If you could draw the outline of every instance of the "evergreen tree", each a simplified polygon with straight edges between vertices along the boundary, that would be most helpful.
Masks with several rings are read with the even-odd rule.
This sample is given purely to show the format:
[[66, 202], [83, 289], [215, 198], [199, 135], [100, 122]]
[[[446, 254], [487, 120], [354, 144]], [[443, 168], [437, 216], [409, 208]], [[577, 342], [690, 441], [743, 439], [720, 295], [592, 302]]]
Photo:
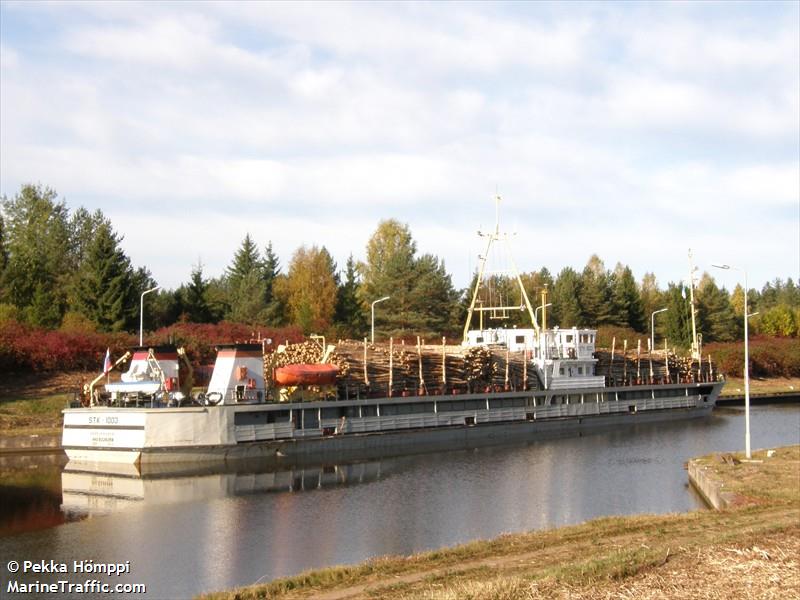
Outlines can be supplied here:
[[553, 323], [562, 328], [574, 327], [583, 325], [582, 310], [579, 299], [581, 284], [581, 278], [571, 267], [565, 267], [558, 275], [553, 287], [553, 292], [551, 297], [553, 317]]
[[111, 226], [111, 221], [98, 209], [93, 214], [83, 207], [80, 207], [74, 211], [69, 221], [69, 230], [70, 242], [69, 246], [70, 258], [72, 264], [75, 269], [79, 269], [86, 255], [87, 250], [93, 239], [95, 233], [101, 225]]
[[102, 331], [120, 331], [135, 327], [138, 314], [138, 302], [135, 275], [128, 258], [119, 246], [120, 238], [116, 235], [108, 224], [102, 224], [97, 230], [87, 249], [74, 295], [74, 309], [91, 321]]
[[698, 332], [702, 333], [704, 342], [723, 342], [732, 341], [739, 337], [739, 331], [738, 322], [728, 293], [724, 288], [720, 289], [708, 274], [704, 273], [699, 283], [695, 297], [697, 305], [697, 312], [696, 317]]
[[62, 318], [62, 313], [59, 302], [60, 299], [54, 292], [53, 286], [37, 283], [34, 293], [31, 304], [25, 308], [24, 312], [26, 321], [34, 326], [46, 328], [55, 328], [60, 325]]
[[611, 285], [610, 278], [604, 267], [602, 260], [596, 255], [592, 255], [582, 273], [579, 294], [579, 300], [582, 311], [582, 324], [587, 326], [596, 327], [612, 323], [611, 312]]
[[646, 320], [650, 319], [652, 313], [665, 307], [665, 301], [662, 293], [658, 285], [656, 277], [653, 273], [647, 272], [642, 278], [639, 288], [639, 292], [642, 303], [643, 314]]
[[[51, 303], [50, 308], [62, 316], [66, 306], [65, 290], [70, 271], [68, 212], [65, 204], [56, 200], [58, 195], [51, 189], [33, 185], [24, 185], [19, 193], [11, 200], [4, 197], [1, 202], [4, 222], [4, 252], [7, 258], [0, 285], [3, 290], [3, 296], [26, 314], [35, 314], [39, 311], [24, 311], [32, 304], [39, 288], [37, 303], [45, 300]], [[47, 321], [54, 322], [48, 316]]]
[[453, 287], [451, 277], [447, 272], [443, 261], [430, 254], [425, 254], [418, 258], [415, 263], [416, 276], [412, 293], [412, 301], [410, 314], [415, 322], [412, 327], [416, 333], [425, 336], [437, 336], [452, 332], [458, 327], [454, 321], [453, 306], [457, 303], [458, 295]]
[[238, 287], [242, 280], [254, 272], [261, 275], [262, 263], [257, 247], [248, 233], [247, 233], [240, 247], [235, 253], [233, 262], [228, 268], [226, 273], [229, 284], [234, 288]]
[[407, 226], [393, 219], [381, 221], [367, 244], [366, 261], [358, 265], [362, 281], [357, 295], [365, 307], [369, 307], [373, 301], [386, 296], [390, 297], [375, 314], [375, 327], [381, 336], [392, 335], [406, 331], [417, 325], [412, 315], [412, 292], [415, 281], [415, 259], [416, 245]]
[[265, 313], [267, 306], [267, 285], [264, 278], [263, 264], [257, 248], [251, 237], [247, 233], [240, 247], [235, 254], [233, 262], [227, 269], [226, 274], [230, 306], [226, 317], [234, 321], [254, 324], [265, 321]]
[[338, 288], [334, 320], [342, 329], [345, 337], [360, 338], [367, 332], [366, 312], [358, 298], [358, 288], [360, 283], [356, 263], [351, 253], [345, 266], [344, 280]]
[[630, 267], [618, 264], [615, 270], [614, 285], [612, 296], [612, 305], [613, 309], [612, 320], [615, 324], [629, 327], [639, 332], [645, 332], [647, 327], [642, 300]]
[[208, 283], [203, 277], [203, 270], [202, 265], [199, 261], [191, 270], [190, 280], [183, 293], [183, 312], [188, 320], [195, 323], [206, 323], [212, 320], [211, 311], [207, 302], [206, 295], [208, 288]]
[[266, 323], [265, 313], [266, 307], [264, 300], [265, 286], [260, 270], [254, 270], [237, 279], [237, 286], [229, 286], [230, 292], [230, 306], [227, 318], [232, 321], [251, 324]]
[[667, 310], [662, 321], [664, 325], [664, 333], [670, 347], [690, 348], [691, 344], [691, 328], [690, 303], [688, 299], [688, 291], [683, 284], [669, 283], [663, 297], [664, 305]]
[[280, 273], [280, 265], [279, 260], [273, 249], [271, 240], [266, 247], [265, 250], [262, 268], [266, 289], [265, 287], [266, 294], [265, 299], [268, 304], [273, 301], [273, 287], [275, 279]]

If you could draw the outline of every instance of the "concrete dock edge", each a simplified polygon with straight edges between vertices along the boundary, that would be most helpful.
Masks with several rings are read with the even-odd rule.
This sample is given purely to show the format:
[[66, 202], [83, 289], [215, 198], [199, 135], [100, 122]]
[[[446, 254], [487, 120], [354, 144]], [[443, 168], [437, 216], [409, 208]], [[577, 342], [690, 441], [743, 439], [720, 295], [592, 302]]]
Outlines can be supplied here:
[[699, 459], [691, 459], [687, 466], [689, 481], [703, 498], [708, 505], [717, 510], [722, 510], [731, 506], [736, 498], [736, 494], [724, 490], [724, 483], [707, 464], [703, 464]]

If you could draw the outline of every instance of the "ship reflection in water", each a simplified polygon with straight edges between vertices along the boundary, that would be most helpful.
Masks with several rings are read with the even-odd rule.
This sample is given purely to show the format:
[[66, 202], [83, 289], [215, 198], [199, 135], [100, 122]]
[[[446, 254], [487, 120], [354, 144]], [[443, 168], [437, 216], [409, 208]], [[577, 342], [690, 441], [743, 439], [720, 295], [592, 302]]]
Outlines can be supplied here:
[[[142, 504], [155, 505], [214, 500], [227, 497], [254, 494], [307, 491], [377, 481], [388, 474], [387, 469], [380, 461], [347, 464], [313, 465], [279, 469], [262, 461], [240, 461], [231, 465], [202, 466], [180, 465], [149, 465], [142, 471], [134, 464], [90, 463], [69, 461], [61, 474], [62, 510], [68, 519], [74, 520], [89, 515], [104, 515]], [[397, 469], [399, 459], [394, 459], [391, 464]]]
[[[0, 534], [0, 556], [18, 559], [68, 561], [83, 559], [131, 563], [131, 571], [113, 582], [148, 584], [147, 598], [188, 598], [200, 593], [236, 587], [298, 573], [311, 568], [353, 563], [388, 554], [407, 554], [512, 532], [556, 527], [602, 516], [694, 510], [704, 506], [689, 488], [683, 464], [693, 456], [742, 448], [744, 425], [742, 409], [717, 409], [708, 419], [640, 425], [536, 442], [395, 457], [330, 457], [294, 464], [240, 463], [216, 467], [147, 468], [141, 472], [129, 466], [112, 468], [70, 463], [62, 473], [59, 465], [48, 471], [23, 465], [8, 478], [9, 468], [0, 468], [0, 517], [14, 511], [8, 492], [30, 499], [40, 490], [44, 510], [35, 528], [19, 529], [35, 517], [33, 509], [17, 513], [13, 534]], [[752, 407], [752, 433], [755, 448], [799, 443], [800, 405]], [[22, 575], [19, 580], [53, 580], [60, 576]], [[87, 578], [73, 573], [67, 577], [76, 582]]]

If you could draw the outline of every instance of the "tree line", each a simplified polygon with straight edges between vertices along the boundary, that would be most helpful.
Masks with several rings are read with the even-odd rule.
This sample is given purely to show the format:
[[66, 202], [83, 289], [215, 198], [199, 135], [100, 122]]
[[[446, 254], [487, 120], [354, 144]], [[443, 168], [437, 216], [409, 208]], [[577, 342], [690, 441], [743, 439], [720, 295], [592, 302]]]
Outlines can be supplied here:
[[[375, 329], [379, 336], [459, 337], [471, 298], [471, 288], [456, 290], [441, 258], [427, 253], [420, 254], [408, 226], [392, 219], [381, 221], [367, 243], [363, 261], [350, 256], [341, 269], [324, 246], [303, 245], [295, 250], [287, 266], [281, 265], [270, 240], [261, 246], [247, 233], [223, 274], [208, 278], [201, 263], [191, 266], [187, 281], [175, 289], [160, 289], [147, 298], [146, 329], [155, 329], [179, 322], [210, 323], [226, 321], [273, 327], [295, 324], [306, 333], [323, 333], [332, 337], [362, 337], [369, 334], [371, 302], [389, 296], [376, 310]], [[108, 332], [137, 330], [140, 293], [157, 285], [146, 266], [134, 266], [119, 244], [122, 239], [102, 211], [70, 210], [54, 190], [38, 185], [24, 185], [14, 197], [0, 199], [0, 322], [13, 320], [43, 328], [81, 329]], [[598, 255], [592, 255], [581, 271], [566, 267], [554, 276], [545, 268], [519, 274], [530, 301], [538, 306], [542, 290], [547, 290], [548, 325], [597, 327], [607, 325], [623, 327], [642, 333], [648, 332], [653, 311], [668, 308], [656, 320], [658, 335], [667, 337], [673, 346], [689, 346], [691, 316], [686, 282], [671, 282], [662, 290], [653, 273], [646, 273], [638, 283], [629, 267], [619, 264], [608, 270]], [[706, 272], [695, 282], [696, 320], [705, 342], [737, 340], [741, 338], [744, 291], [739, 285], [730, 293]], [[748, 293], [748, 310], [760, 313], [750, 321], [753, 332], [781, 336], [797, 336], [800, 328], [800, 289], [792, 279], [776, 280]], [[479, 306], [520, 306], [520, 310], [485, 312], [484, 327], [530, 326], [516, 279], [504, 274], [488, 275], [478, 297]]]

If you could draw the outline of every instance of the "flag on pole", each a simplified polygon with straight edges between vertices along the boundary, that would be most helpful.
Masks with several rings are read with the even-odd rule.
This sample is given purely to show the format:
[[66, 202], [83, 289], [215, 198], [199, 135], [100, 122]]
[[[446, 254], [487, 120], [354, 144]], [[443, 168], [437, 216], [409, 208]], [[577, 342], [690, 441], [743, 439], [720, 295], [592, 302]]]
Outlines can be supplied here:
[[107, 374], [112, 368], [111, 360], [110, 355], [110, 350], [108, 347], [107, 349], [104, 360], [103, 366], [103, 370], [104, 374]]

